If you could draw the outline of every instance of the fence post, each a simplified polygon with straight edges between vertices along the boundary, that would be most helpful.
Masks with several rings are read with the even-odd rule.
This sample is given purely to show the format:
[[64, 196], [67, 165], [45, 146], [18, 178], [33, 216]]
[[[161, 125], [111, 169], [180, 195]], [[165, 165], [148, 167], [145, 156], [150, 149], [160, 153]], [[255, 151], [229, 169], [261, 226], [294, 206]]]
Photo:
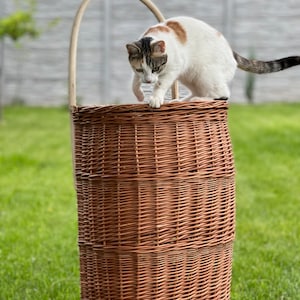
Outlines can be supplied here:
[[233, 40], [233, 29], [232, 31], [233, 25], [234, 14], [235, 4], [235, 0], [227, 0], [223, 2], [224, 7], [223, 8], [223, 19], [224, 35], [225, 35], [227, 40], [232, 44]]
[[111, 97], [111, 53], [111, 19], [111, 5], [112, 5], [110, 0], [105, 0], [104, 5], [104, 41], [103, 62], [103, 71], [104, 76], [103, 81], [104, 82], [103, 91], [104, 99], [101, 99], [102, 103], [107, 103], [108, 99], [112, 98]]

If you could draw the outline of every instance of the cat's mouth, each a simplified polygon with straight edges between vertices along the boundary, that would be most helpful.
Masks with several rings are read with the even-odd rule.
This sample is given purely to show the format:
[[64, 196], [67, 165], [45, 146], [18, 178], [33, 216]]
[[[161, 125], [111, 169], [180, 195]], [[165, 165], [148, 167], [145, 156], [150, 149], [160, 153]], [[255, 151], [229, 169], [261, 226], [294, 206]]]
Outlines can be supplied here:
[[157, 78], [143, 78], [142, 81], [143, 83], [148, 84], [153, 84], [157, 82]]
[[148, 84], [152, 84], [156, 82], [155, 80], [143, 80], [143, 83]]

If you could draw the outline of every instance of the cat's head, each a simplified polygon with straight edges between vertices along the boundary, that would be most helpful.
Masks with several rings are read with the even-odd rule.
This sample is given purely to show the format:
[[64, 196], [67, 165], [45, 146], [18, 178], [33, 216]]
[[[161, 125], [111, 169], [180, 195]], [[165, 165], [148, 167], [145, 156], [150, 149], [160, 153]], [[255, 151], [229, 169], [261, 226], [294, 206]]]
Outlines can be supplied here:
[[140, 78], [142, 83], [156, 83], [158, 79], [159, 74], [164, 70], [167, 62], [167, 58], [165, 42], [161, 40], [159, 41], [155, 41], [150, 37], [145, 37], [140, 40], [126, 45], [129, 56], [129, 61], [133, 70]]

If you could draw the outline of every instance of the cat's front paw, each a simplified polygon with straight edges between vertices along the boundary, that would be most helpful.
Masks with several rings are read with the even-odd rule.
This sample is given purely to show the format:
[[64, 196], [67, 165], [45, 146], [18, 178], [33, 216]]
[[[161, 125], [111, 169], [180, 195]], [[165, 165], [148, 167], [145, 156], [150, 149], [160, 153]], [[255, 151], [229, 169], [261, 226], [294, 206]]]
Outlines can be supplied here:
[[151, 96], [149, 102], [149, 106], [153, 108], [160, 108], [160, 106], [164, 103], [164, 99], [159, 97]]

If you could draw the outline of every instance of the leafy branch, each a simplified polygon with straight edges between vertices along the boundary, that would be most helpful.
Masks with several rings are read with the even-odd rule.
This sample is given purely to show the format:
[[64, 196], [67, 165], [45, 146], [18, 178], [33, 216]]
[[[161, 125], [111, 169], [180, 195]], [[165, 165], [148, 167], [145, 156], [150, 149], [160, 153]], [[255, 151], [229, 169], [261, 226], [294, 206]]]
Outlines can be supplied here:
[[[27, 10], [20, 9], [20, 1], [16, 0], [15, 1], [17, 7], [17, 11], [8, 16], [0, 19], [0, 39], [7, 37], [11, 38], [15, 42], [23, 37], [27, 36], [31, 38], [38, 38], [43, 31], [41, 28], [39, 28], [35, 20], [34, 16], [36, 12], [36, 8], [37, 0], [27, 0], [26, 2], [28, 6]], [[58, 23], [59, 19], [57, 18], [48, 23], [46, 30], [54, 26]]]
[[40, 31], [37, 27], [35, 20], [34, 20], [32, 11], [17, 11], [9, 16], [2, 19], [0, 19], [0, 38], [9, 37], [14, 41], [17, 41], [24, 36], [28, 36], [32, 38], [36, 38], [40, 36]]

